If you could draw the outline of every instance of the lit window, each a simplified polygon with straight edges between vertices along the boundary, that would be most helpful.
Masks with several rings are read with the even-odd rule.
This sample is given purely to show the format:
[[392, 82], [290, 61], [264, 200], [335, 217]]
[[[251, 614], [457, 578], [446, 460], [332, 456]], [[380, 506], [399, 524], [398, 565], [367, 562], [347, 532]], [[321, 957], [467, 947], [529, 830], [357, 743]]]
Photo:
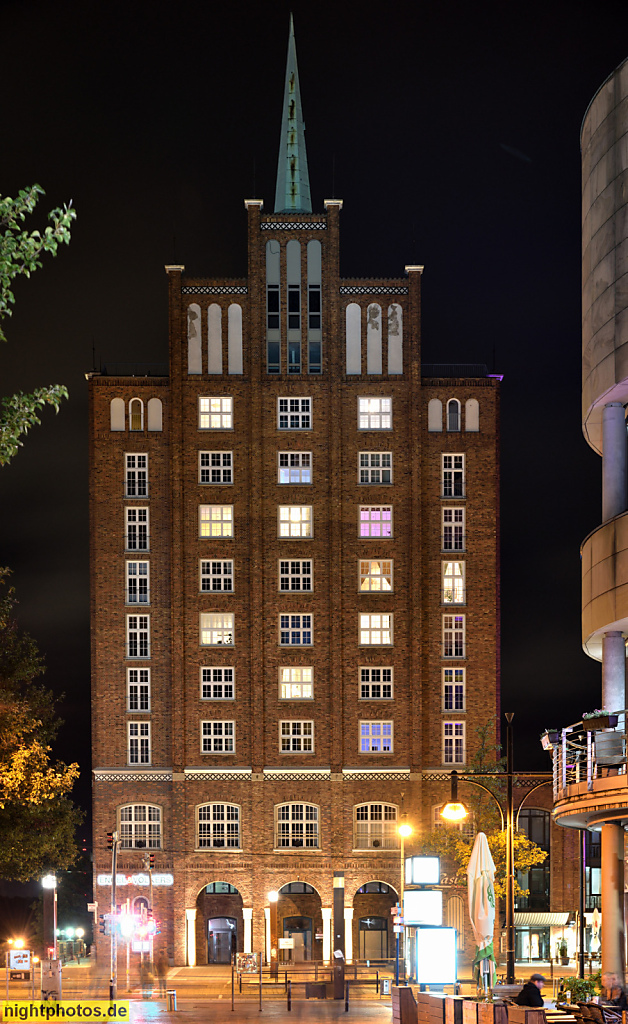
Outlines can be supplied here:
[[279, 430], [310, 430], [312, 425], [311, 416], [311, 398], [278, 398], [278, 420], [277, 425]]
[[312, 636], [312, 614], [284, 614], [280, 615], [280, 644], [290, 646], [305, 646], [312, 645], [313, 641]]
[[393, 695], [393, 671], [392, 667], [360, 667], [360, 699], [392, 699]]
[[448, 561], [442, 563], [443, 581], [443, 603], [461, 604], [465, 603], [465, 563], [457, 561], [453, 562]]
[[200, 671], [201, 673], [201, 699], [208, 700], [233, 700], [235, 695], [234, 689], [235, 671], [233, 667], [202, 667]]
[[151, 759], [150, 742], [150, 723], [146, 722], [128, 722], [128, 761], [130, 765], [137, 764], [150, 764]]
[[210, 429], [214, 430], [227, 429], [232, 429], [233, 423], [233, 399], [230, 397], [201, 397], [199, 400], [199, 429]]
[[463, 764], [465, 760], [465, 722], [443, 722], [443, 764]]
[[150, 615], [127, 615], [126, 619], [127, 635], [127, 646], [126, 657], [131, 658], [146, 659], [150, 658]]
[[129, 604], [150, 604], [149, 579], [149, 561], [126, 561], [126, 602]]
[[388, 430], [392, 428], [392, 398], [358, 398], [358, 426], [360, 430]]
[[232, 592], [234, 589], [234, 573], [232, 560], [220, 561], [211, 561], [201, 560], [200, 565], [200, 588], [201, 592]]
[[279, 722], [280, 732], [280, 751], [284, 753], [287, 752], [314, 752], [314, 725], [313, 721], [305, 720], [285, 720]]
[[210, 613], [201, 613], [200, 620], [201, 646], [233, 645], [234, 641], [234, 614]]
[[278, 452], [278, 484], [312, 484], [312, 454], [309, 452]]
[[150, 669], [146, 668], [127, 668], [127, 710], [130, 712], [145, 712], [150, 711]]
[[212, 721], [201, 721], [201, 753], [231, 753], [235, 752], [235, 721], [226, 721], [212, 720]]
[[232, 452], [222, 451], [199, 451], [199, 482], [202, 484], [231, 484], [233, 481], [232, 471], [233, 467], [233, 461]]
[[275, 810], [276, 826], [275, 844], [277, 849], [290, 847], [297, 848], [318, 848], [319, 844], [318, 831], [318, 808], [314, 805], [299, 803], [289, 803], [276, 806]]
[[279, 590], [282, 592], [312, 592], [312, 560], [291, 560], [289, 561], [280, 561], [279, 566]]
[[279, 693], [280, 699], [311, 699], [313, 696], [313, 669], [310, 667], [281, 667], [279, 671], [280, 689]]
[[140, 804], [122, 806], [119, 810], [119, 829], [122, 849], [161, 849], [161, 809], [153, 805]]
[[360, 645], [391, 645], [393, 633], [393, 614], [360, 614], [359, 618], [360, 622]]
[[126, 474], [126, 497], [147, 497], [148, 493], [148, 487], [147, 466], [148, 456], [145, 454], [126, 454], [125, 458]]
[[365, 538], [370, 537], [379, 538], [392, 536], [392, 525], [393, 519], [392, 506], [359, 506], [359, 536]]
[[149, 509], [141, 507], [127, 507], [125, 510], [126, 530], [125, 534], [126, 546], [126, 550], [131, 551], [148, 551], [149, 547]]
[[465, 668], [443, 668], [443, 710], [447, 712], [458, 711], [465, 711]]
[[367, 721], [363, 720], [359, 722], [360, 750], [361, 753], [388, 753], [393, 751], [393, 721]]
[[354, 809], [354, 826], [353, 849], [397, 849], [399, 845], [399, 839], [397, 831], [397, 806], [381, 803], [357, 805]]
[[358, 456], [358, 479], [360, 484], [388, 484], [392, 483], [392, 452], [360, 452]]
[[442, 454], [442, 497], [446, 498], [465, 497], [464, 461], [464, 454]]
[[209, 537], [216, 538], [233, 536], [233, 505], [201, 505], [199, 508], [199, 533], [200, 537]]
[[442, 510], [442, 547], [443, 551], [463, 551], [465, 547], [465, 516], [463, 507], [453, 507], [445, 506]]
[[143, 404], [141, 400], [136, 398], [131, 400], [129, 404], [129, 422], [131, 431], [139, 431], [143, 430]]
[[292, 505], [288, 506], [279, 506], [278, 511], [278, 531], [280, 537], [301, 538], [308, 538], [312, 536], [312, 506], [305, 506]]
[[465, 658], [465, 615], [443, 615], [443, 657], [450, 658]]
[[390, 592], [393, 588], [393, 564], [392, 560], [361, 560], [359, 563], [359, 586], [360, 592]]
[[232, 848], [239, 849], [240, 845], [239, 827], [240, 823], [240, 810], [237, 805], [220, 803], [212, 803], [197, 807], [197, 848]]

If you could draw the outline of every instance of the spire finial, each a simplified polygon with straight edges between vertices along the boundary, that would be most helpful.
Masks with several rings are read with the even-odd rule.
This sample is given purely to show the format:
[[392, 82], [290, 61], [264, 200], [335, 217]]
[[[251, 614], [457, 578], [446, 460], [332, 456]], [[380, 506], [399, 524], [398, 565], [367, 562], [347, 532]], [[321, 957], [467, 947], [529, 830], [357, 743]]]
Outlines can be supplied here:
[[275, 213], [310, 213], [312, 209], [304, 132], [305, 128], [302, 114], [298, 74], [293, 18], [291, 13], [286, 71], [275, 202]]

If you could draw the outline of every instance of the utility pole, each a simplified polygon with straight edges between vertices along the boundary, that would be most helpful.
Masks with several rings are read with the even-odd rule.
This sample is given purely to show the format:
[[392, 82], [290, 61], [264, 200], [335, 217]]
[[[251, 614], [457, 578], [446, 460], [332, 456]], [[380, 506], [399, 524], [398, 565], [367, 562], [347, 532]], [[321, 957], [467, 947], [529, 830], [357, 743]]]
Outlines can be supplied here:
[[[144, 868], [148, 871], [149, 877], [149, 912], [148, 919], [154, 921], [153, 896], [153, 872], [155, 855], [151, 853], [144, 854]], [[154, 955], [153, 934], [150, 932], [149, 941], [149, 953], [151, 973], [154, 965]]]
[[120, 840], [118, 831], [107, 833], [108, 841], [112, 856], [111, 897], [111, 916], [110, 920], [111, 932], [110, 938], [111, 942], [110, 948], [111, 952], [110, 981], [110, 1001], [114, 1001], [117, 997], [117, 905], [116, 900], [117, 894], [116, 885], [117, 863], [117, 856]]
[[506, 829], [506, 862], [507, 884], [506, 907], [506, 984], [511, 985], [515, 984], [515, 937], [514, 914], [514, 818], [513, 795], [513, 736], [512, 725], [513, 713], [506, 713], [507, 731], [506, 751], [507, 757], [507, 806]]

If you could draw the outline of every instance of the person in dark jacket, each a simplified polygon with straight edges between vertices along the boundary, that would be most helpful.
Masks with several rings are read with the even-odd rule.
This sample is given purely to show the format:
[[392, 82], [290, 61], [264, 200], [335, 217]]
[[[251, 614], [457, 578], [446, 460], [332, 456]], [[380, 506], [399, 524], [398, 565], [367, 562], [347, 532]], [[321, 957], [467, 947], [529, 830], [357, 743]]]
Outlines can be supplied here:
[[521, 991], [515, 999], [517, 1005], [535, 1007], [543, 1007], [544, 1003], [543, 998], [540, 991], [546, 980], [541, 974], [533, 974], [529, 980], [523, 987]]

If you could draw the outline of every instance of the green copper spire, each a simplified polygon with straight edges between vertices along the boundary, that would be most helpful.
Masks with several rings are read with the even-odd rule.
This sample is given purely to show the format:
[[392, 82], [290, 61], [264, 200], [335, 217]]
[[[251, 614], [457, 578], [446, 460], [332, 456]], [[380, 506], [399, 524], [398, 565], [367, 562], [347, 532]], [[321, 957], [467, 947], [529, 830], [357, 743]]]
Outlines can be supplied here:
[[275, 200], [275, 213], [310, 213], [312, 209], [305, 141], [305, 130], [302, 113], [298, 75], [293, 19], [291, 14], [281, 132]]

